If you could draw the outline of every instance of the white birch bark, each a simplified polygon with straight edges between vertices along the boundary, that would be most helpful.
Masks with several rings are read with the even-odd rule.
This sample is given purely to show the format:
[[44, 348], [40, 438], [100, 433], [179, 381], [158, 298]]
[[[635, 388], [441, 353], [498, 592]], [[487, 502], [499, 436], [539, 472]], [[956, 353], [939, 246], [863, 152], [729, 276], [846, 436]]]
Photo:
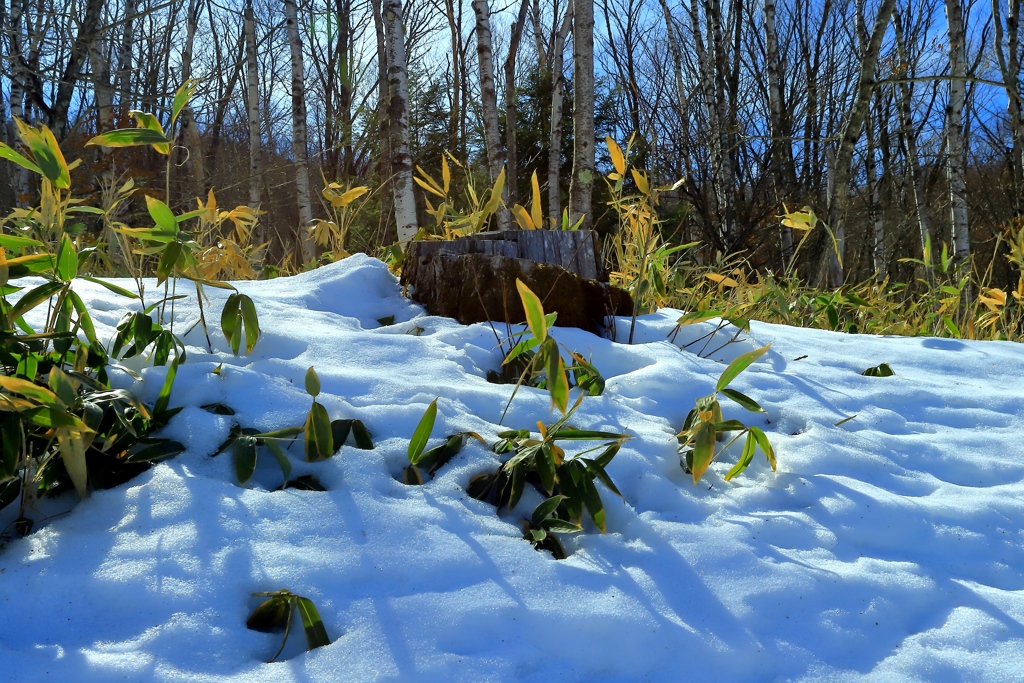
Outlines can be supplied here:
[[417, 232], [417, 222], [409, 141], [408, 98], [408, 81], [402, 8], [401, 0], [384, 0], [382, 10], [386, 38], [388, 99], [389, 140], [391, 164], [393, 199], [396, 218], [398, 240], [403, 246], [410, 242]]
[[294, 0], [284, 0], [286, 27], [291, 54], [292, 148], [295, 172], [296, 195], [299, 219], [299, 237], [302, 256], [305, 263], [315, 261], [316, 255], [313, 239], [308, 229], [312, 221], [312, 209], [307, 152], [307, 131], [304, 74], [304, 63], [298, 25], [297, 10]]
[[[493, 60], [493, 49], [490, 22], [490, 10], [487, 0], [473, 0], [472, 5], [475, 16], [480, 89], [485, 148], [490, 178], [492, 183], [497, 179], [504, 165], [497, 110], [497, 96]], [[506, 207], [499, 207], [496, 216], [498, 230], [507, 230], [510, 226], [510, 214]]]
[[564, 120], [563, 104], [564, 92], [564, 45], [573, 24], [573, 1], [570, 0], [561, 24], [554, 36], [550, 53], [552, 90], [551, 101], [551, 121], [548, 143], [547, 191], [548, 195], [548, 216], [553, 226], [558, 226], [562, 214], [561, 199], [561, 157], [562, 135]]
[[569, 195], [570, 207], [570, 222], [574, 223], [583, 217], [582, 229], [590, 229], [592, 225], [592, 192], [595, 179], [594, 110], [594, 0], [573, 0], [574, 50], [574, 83], [575, 87], [573, 116], [574, 132], [574, 148], [572, 176]]
[[950, 74], [949, 99], [945, 114], [945, 132], [947, 148], [946, 169], [949, 189], [951, 233], [954, 263], [961, 263], [970, 256], [968, 216], [966, 200], [964, 129], [963, 116], [966, 82], [966, 51], [963, 9], [959, 0], [945, 0], [945, 7], [948, 31], [948, 47]]
[[[257, 48], [254, 13], [251, 0], [245, 4], [243, 27], [245, 43], [246, 67], [246, 106], [248, 126], [249, 174], [248, 181], [248, 205], [253, 208], [259, 207], [262, 202], [262, 191], [263, 183], [260, 115], [259, 82], [257, 58]], [[262, 233], [256, 238], [262, 242], [259, 238], [263, 237]]]

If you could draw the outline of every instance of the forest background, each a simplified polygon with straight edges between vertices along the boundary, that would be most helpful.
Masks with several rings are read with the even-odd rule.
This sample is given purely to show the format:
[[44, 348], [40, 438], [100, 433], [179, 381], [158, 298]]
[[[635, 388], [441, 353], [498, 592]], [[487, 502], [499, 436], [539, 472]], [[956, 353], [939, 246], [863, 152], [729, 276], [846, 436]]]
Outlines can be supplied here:
[[[731, 0], [544, 0], [493, 4], [485, 0], [331, 0], [219, 2], [215, 0], [7, 0], [1, 5], [0, 140], [18, 148], [17, 120], [49, 126], [68, 160], [80, 158], [71, 194], [107, 211], [106, 220], [86, 215], [73, 228], [79, 240], [104, 242], [106, 227], [149, 222], [142, 193], [165, 199], [180, 212], [216, 196], [217, 205], [260, 207], [257, 223], [235, 213], [243, 247], [256, 275], [291, 272], [354, 250], [375, 253], [424, 227], [435, 233], [480, 205], [494, 182], [503, 199], [488, 225], [514, 227], [513, 205], [529, 206], [548, 228], [581, 221], [607, 239], [624, 230], [621, 196], [639, 189], [633, 175], [623, 173], [618, 186], [600, 178], [615, 171], [605, 137], [621, 142], [644, 185], [665, 186], [653, 208], [660, 246], [698, 244], [685, 250], [686, 263], [706, 268], [718, 289], [796, 273], [818, 288], [877, 282], [904, 295], [939, 275], [961, 301], [981, 293], [975, 311], [1000, 314], [1008, 291], [1019, 300], [1024, 259], [1024, 138], [1019, 0], [998, 3], [922, 0]], [[152, 112], [165, 122], [180, 84], [190, 83], [195, 92], [176, 123], [169, 158], [147, 147], [118, 150], [84, 144], [99, 133], [144, 124], [130, 111]], [[39, 194], [35, 174], [8, 163], [0, 177], [0, 211], [29, 206]], [[681, 282], [665, 287], [656, 303], [682, 306], [694, 292]], [[948, 317], [935, 331], [957, 329], [966, 320]], [[1004, 338], [1020, 331], [1016, 324], [994, 326]], [[864, 287], [847, 305], [873, 301]], [[452, 172], [449, 189], [434, 181]]]

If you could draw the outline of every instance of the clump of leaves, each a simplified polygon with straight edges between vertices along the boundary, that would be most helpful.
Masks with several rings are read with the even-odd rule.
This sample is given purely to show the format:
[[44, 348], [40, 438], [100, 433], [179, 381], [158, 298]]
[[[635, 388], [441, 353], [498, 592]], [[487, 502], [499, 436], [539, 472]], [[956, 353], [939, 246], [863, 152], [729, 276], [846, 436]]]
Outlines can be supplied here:
[[493, 372], [488, 374], [488, 380], [497, 383], [515, 382], [515, 387], [503, 413], [503, 418], [520, 386], [524, 385], [547, 389], [551, 399], [551, 405], [566, 413], [571, 385], [570, 376], [576, 385], [588, 395], [601, 395], [605, 386], [605, 381], [595, 366], [575, 352], [569, 352], [574, 364], [567, 368], [555, 339], [548, 334], [557, 316], [557, 312], [545, 314], [542, 301], [518, 278], [516, 284], [526, 315], [530, 335], [521, 335], [505, 357], [501, 373]]
[[[16, 120], [25, 155], [0, 142], [0, 156], [40, 176], [40, 207], [16, 210], [10, 217], [18, 234], [0, 234], [0, 494], [0, 508], [21, 499], [17, 529], [26, 534], [33, 524], [24, 515], [38, 497], [73, 486], [83, 498], [91, 490], [125, 482], [153, 461], [182, 451], [181, 443], [149, 437], [151, 431], [163, 425], [176, 411], [167, 409], [174, 373], [169, 371], [155, 407], [151, 411], [128, 391], [110, 389], [107, 374], [110, 356], [99, 340], [89, 311], [74, 285], [84, 278], [126, 298], [139, 298], [121, 287], [87, 275], [83, 266], [87, 251], [78, 247], [71, 234], [82, 227], [66, 221], [77, 213], [104, 213], [71, 197], [70, 172], [76, 164], [67, 164], [51, 131], [44, 126], [34, 128]], [[33, 329], [24, 316], [45, 303], [48, 309], [41, 329]], [[42, 277], [45, 282], [29, 289], [13, 284], [12, 280], [32, 275]], [[12, 304], [6, 297], [20, 292], [19, 300]]]
[[[484, 229], [492, 215], [500, 208], [505, 182], [505, 172], [503, 168], [493, 185], [486, 194], [478, 194], [474, 186], [472, 176], [468, 169], [447, 151], [441, 158], [441, 179], [440, 183], [419, 166], [415, 167], [419, 174], [412, 179], [425, 191], [424, 198], [427, 213], [435, 218], [436, 227], [443, 231], [441, 235], [434, 236], [421, 228], [415, 239], [424, 239], [437, 238], [449, 240], [474, 234]], [[465, 207], [460, 209], [456, 207], [456, 202], [452, 195], [453, 190], [451, 172], [448, 160], [465, 171], [466, 182]], [[435, 208], [431, 202], [430, 195], [440, 199], [441, 203]]]
[[[509, 430], [498, 433], [500, 440], [494, 446], [495, 452], [513, 454], [495, 473], [477, 475], [470, 480], [467, 491], [471, 497], [493, 503], [500, 510], [504, 507], [513, 510], [522, 496], [526, 484], [530, 483], [546, 497], [563, 496], [555, 507], [559, 518], [581, 525], [584, 508], [603, 534], [606, 530], [604, 506], [594, 482], [598, 480], [615, 495], [622, 496], [605, 470], [629, 436], [625, 434], [577, 429], [566, 424], [583, 399], [582, 394], [572, 408], [561, 418], [548, 427], [538, 421], [539, 439], [534, 437], [529, 430]], [[558, 442], [601, 441], [599, 445], [569, 457]], [[599, 450], [597, 457], [584, 457]]]
[[407, 453], [410, 464], [403, 470], [403, 483], [411, 485], [423, 485], [427, 479], [433, 478], [436, 472], [461, 450], [470, 437], [474, 438], [486, 446], [484, 439], [478, 433], [470, 431], [458, 433], [447, 437], [444, 443], [429, 450], [425, 450], [435, 422], [437, 413], [437, 398], [426, 409], [410, 441]]
[[[729, 384], [744, 370], [769, 350], [769, 345], [742, 354], [729, 364], [716, 383], [715, 392], [696, 401], [696, 405], [687, 415], [683, 428], [677, 435], [683, 468], [692, 475], [695, 485], [715, 458], [742, 436], [746, 435], [744, 446], [740, 459], [725, 476], [726, 482], [745, 470], [752, 461], [756, 448], [760, 446], [774, 472], [777, 466], [774, 451], [765, 434], [760, 428], [744, 425], [740, 420], [724, 420], [718, 395], [723, 394], [751, 412], [764, 412], [760, 405], [741, 392], [728, 388]], [[721, 450], [716, 451], [716, 441], [721, 440], [726, 433], [739, 431]]]
[[[320, 382], [314, 368], [310, 366], [305, 377], [305, 387], [313, 402], [304, 425], [267, 432], [235, 425], [226, 441], [222, 443], [215, 456], [231, 447], [238, 484], [245, 486], [256, 470], [258, 448], [266, 448], [280, 467], [286, 484], [291, 472], [291, 464], [281, 443], [293, 441], [298, 435], [303, 435], [305, 460], [311, 462], [325, 459], [334, 455], [351, 436], [358, 449], [370, 450], [374, 448], [370, 434], [362, 421], [355, 419], [340, 419], [331, 421], [325, 407], [316, 400], [320, 393]], [[214, 404], [218, 409], [218, 414], [224, 414], [219, 404]]]
[[246, 623], [247, 628], [262, 632], [275, 632], [283, 629], [284, 634], [281, 646], [268, 663], [273, 662], [279, 657], [284, 648], [291, 630], [294, 614], [297, 610], [300, 616], [308, 647], [311, 650], [331, 643], [317, 608], [309, 598], [299, 596], [286, 589], [276, 591], [252, 593], [253, 597], [268, 597], [248, 617]]

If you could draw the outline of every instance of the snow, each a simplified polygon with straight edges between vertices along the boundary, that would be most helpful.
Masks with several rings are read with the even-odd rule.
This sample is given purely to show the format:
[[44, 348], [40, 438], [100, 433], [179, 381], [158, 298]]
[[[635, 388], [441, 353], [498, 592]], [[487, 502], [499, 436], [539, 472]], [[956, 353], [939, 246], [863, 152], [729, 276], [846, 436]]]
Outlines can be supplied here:
[[[433, 446], [445, 434], [474, 429], [492, 443], [501, 428], [529, 428], [554, 419], [546, 392], [521, 388], [499, 428], [512, 387], [487, 383], [485, 373], [501, 364], [494, 328], [423, 315], [379, 261], [358, 255], [301, 276], [236, 284], [256, 301], [264, 334], [252, 355], [234, 357], [214, 322], [211, 354], [199, 328], [188, 333], [188, 361], [178, 373], [170, 405], [184, 407], [162, 433], [187, 445], [187, 451], [117, 488], [49, 503], [60, 515], [0, 551], [0, 677], [8, 680], [129, 681], [1024, 681], [1024, 351], [1019, 344], [851, 335], [762, 324], [703, 359], [735, 334], [734, 328], [680, 349], [715, 328], [712, 322], [691, 326], [668, 342], [678, 310], [641, 317], [632, 347], [565, 327], [552, 332], [563, 345], [591, 358], [608, 382], [603, 396], [586, 398], [571, 423], [580, 428], [626, 432], [633, 436], [607, 469], [624, 499], [601, 489], [608, 513], [607, 535], [588, 522], [583, 533], [561, 537], [571, 557], [560, 562], [524, 542], [520, 525], [541, 498], [529, 491], [514, 511], [502, 513], [464, 494], [470, 476], [496, 469], [500, 458], [473, 440], [424, 487], [399, 482], [410, 436], [429, 402], [439, 396]], [[318, 372], [330, 418], [359, 418], [374, 435], [373, 452], [347, 446], [326, 462], [304, 463], [300, 443], [292, 447], [293, 475], [314, 474], [329, 491], [272, 490], [282, 482], [279, 468], [265, 455], [245, 489], [236, 484], [229, 454], [211, 457], [235, 423], [268, 430], [301, 424], [311, 404], [302, 380], [309, 365]], [[725, 416], [763, 427], [778, 452], [775, 474], [760, 454], [743, 476], [723, 481], [739, 451], [723, 454], [696, 487], [680, 466], [674, 437], [695, 399], [712, 391], [725, 361], [771, 342], [771, 350], [731, 384], [767, 409], [755, 415], [724, 399]], [[260, 600], [249, 594], [281, 587], [314, 600], [333, 643], [309, 652], [297, 627], [280, 661], [267, 665], [281, 638], [245, 629], [245, 618]], [[99, 335], [111, 337], [127, 301], [84, 281], [76, 286], [94, 312]], [[117, 371], [113, 381], [155, 402], [166, 370], [139, 365], [143, 382]], [[180, 332], [197, 317], [194, 298], [176, 307]], [[220, 400], [238, 411], [234, 417], [213, 415], [199, 407]], [[865, 378], [862, 370], [886, 362], [896, 375]], [[216, 321], [225, 293], [213, 289], [207, 315]], [[0, 513], [0, 527], [17, 514], [11, 506]], [[628, 320], [618, 320], [617, 338], [628, 336]]]

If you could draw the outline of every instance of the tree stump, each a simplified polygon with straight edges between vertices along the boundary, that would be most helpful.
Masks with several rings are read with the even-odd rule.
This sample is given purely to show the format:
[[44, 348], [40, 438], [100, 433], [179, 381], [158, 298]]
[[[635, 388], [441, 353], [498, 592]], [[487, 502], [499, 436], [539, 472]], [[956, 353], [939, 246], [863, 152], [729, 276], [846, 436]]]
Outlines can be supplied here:
[[604, 276], [597, 258], [595, 235], [590, 231], [556, 231], [538, 230], [481, 233], [452, 241], [423, 241], [411, 243], [407, 251], [401, 282], [410, 288], [411, 298], [424, 306], [430, 314], [454, 318], [463, 324], [490, 321], [522, 323], [526, 317], [514, 282], [519, 278], [541, 299], [547, 312], [558, 311], [556, 325], [579, 328], [600, 334], [608, 315], [631, 315], [633, 303], [628, 293], [598, 280]]

